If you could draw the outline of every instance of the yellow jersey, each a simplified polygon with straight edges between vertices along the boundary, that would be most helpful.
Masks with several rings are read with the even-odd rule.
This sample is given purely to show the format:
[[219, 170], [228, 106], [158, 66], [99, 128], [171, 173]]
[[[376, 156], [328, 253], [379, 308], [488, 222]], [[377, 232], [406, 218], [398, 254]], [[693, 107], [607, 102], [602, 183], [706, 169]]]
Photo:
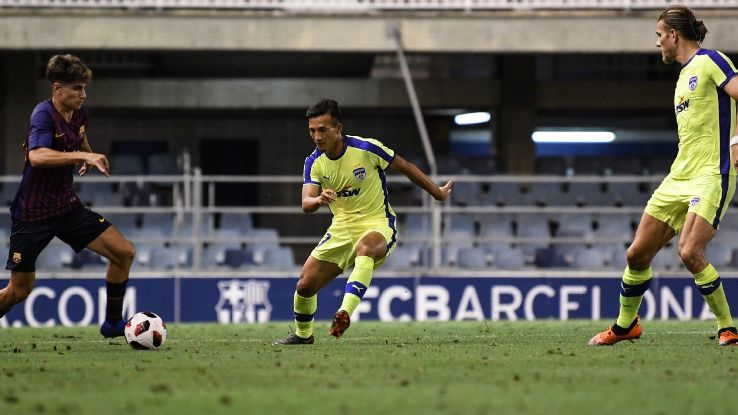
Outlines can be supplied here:
[[357, 222], [388, 221], [391, 228], [395, 230], [396, 216], [389, 202], [385, 170], [392, 162], [396, 153], [377, 140], [347, 135], [343, 137], [345, 145], [344, 150], [337, 158], [333, 159], [323, 152], [316, 149], [304, 162], [304, 185], [318, 185], [321, 189], [333, 189], [337, 196], [336, 200], [328, 205], [333, 215], [332, 226], [351, 224]]
[[671, 167], [670, 176], [677, 179], [689, 179], [706, 175], [736, 175], [730, 159], [730, 140], [734, 133], [736, 110], [736, 102], [723, 89], [729, 80], [738, 75], [731, 61], [722, 53], [714, 50], [700, 49], [693, 58], [683, 65], [677, 83], [674, 97], [675, 113], [678, 125], [679, 145], [678, 153]]

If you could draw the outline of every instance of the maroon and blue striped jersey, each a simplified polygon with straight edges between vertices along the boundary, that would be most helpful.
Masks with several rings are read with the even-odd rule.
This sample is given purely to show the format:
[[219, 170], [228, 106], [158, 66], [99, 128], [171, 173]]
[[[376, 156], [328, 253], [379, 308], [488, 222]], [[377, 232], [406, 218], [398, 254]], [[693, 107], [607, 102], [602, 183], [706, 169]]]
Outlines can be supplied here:
[[26, 142], [26, 157], [22, 180], [11, 207], [11, 215], [14, 220], [27, 221], [39, 220], [64, 214], [81, 204], [73, 189], [73, 176], [75, 165], [50, 168], [32, 167], [27, 154], [36, 148], [45, 147], [62, 152], [80, 151], [84, 139], [88, 116], [85, 108], [75, 112], [68, 123], [55, 108], [50, 99], [38, 104], [32, 113]]

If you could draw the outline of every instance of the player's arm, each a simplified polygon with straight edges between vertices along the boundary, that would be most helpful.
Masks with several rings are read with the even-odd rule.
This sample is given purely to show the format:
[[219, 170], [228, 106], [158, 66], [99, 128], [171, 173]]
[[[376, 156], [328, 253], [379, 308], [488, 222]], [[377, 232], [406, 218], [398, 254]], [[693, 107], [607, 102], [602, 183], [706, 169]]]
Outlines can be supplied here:
[[[83, 141], [81, 147], [81, 151], [91, 153], [93, 153], [88, 141], [87, 136], [88, 135], [84, 134]], [[79, 172], [79, 176], [84, 176], [89, 170], [90, 165], [84, 161], [80, 167]]]
[[[738, 113], [736, 116], [736, 125], [734, 129], [735, 136], [731, 140], [731, 154], [734, 167], [738, 170]], [[738, 102], [738, 76], [733, 76], [723, 88], [724, 91], [732, 98]]]
[[109, 174], [109, 167], [107, 158], [103, 155], [94, 153], [78, 151], [74, 152], [61, 152], [48, 147], [36, 147], [29, 151], [28, 157], [32, 167], [39, 168], [48, 168], [59, 167], [81, 163], [85, 163], [95, 167], [108, 177]]
[[447, 199], [451, 191], [453, 183], [450, 181], [443, 186], [439, 187], [424, 173], [416, 166], [396, 153], [390, 167], [394, 170], [402, 173], [408, 177], [414, 184], [423, 189], [439, 201], [443, 201]]
[[336, 198], [335, 192], [331, 189], [326, 189], [321, 192], [321, 187], [315, 184], [308, 183], [303, 185], [302, 190], [302, 210], [306, 213], [311, 213], [316, 211], [323, 205], [327, 205], [333, 202]]

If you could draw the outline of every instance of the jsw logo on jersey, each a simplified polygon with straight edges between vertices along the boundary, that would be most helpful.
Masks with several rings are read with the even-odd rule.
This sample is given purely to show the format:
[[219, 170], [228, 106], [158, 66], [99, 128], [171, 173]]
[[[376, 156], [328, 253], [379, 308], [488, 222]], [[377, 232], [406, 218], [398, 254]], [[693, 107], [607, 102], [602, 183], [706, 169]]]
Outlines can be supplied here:
[[358, 188], [354, 189], [344, 189], [337, 192], [337, 197], [345, 197], [358, 196], [360, 192], [361, 188]]
[[687, 100], [680, 103], [679, 105], [675, 106], [675, 113], [678, 114], [683, 111], [687, 110], [689, 107], [689, 99], [687, 99]]

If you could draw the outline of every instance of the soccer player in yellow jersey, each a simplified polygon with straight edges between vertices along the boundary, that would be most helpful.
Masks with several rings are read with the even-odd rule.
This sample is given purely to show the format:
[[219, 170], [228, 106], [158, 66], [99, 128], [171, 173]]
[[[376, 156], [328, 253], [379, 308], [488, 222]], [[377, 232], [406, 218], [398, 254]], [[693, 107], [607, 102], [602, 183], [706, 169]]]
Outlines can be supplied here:
[[731, 144], [738, 144], [738, 137], [731, 138], [735, 133], [738, 92], [738, 73], [729, 59], [720, 52], [700, 48], [707, 31], [704, 23], [696, 18], [691, 10], [684, 6], [671, 6], [661, 13], [656, 25], [657, 45], [661, 50], [664, 63], [679, 62], [682, 66], [675, 90], [674, 105], [678, 126], [679, 150], [668, 175], [650, 198], [632, 244], [627, 250], [627, 264], [621, 286], [619, 315], [615, 324], [592, 338], [588, 344], [593, 346], [612, 345], [620, 341], [639, 338], [642, 331], [637, 313], [652, 276], [651, 261], [661, 248], [679, 233], [679, 255], [685, 266], [693, 275], [698, 288], [717, 319], [719, 346], [738, 345], [738, 337], [718, 272], [705, 258], [706, 246], [716, 233], [735, 191], [738, 147], [731, 158]]
[[451, 191], [452, 181], [439, 188], [418, 168], [378, 141], [344, 134], [340, 109], [336, 101], [324, 99], [307, 109], [309, 133], [317, 148], [305, 161], [302, 194], [302, 210], [310, 214], [326, 204], [333, 214], [332, 224], [304, 264], [294, 295], [294, 312], [296, 331], [286, 338], [277, 340], [273, 344], [313, 344], [313, 318], [317, 308], [317, 292], [353, 264], [353, 270], [348, 279], [342, 304], [335, 315], [330, 332], [331, 336], [341, 337], [350, 324], [350, 317], [369, 286], [374, 269], [381, 265], [397, 244], [397, 229], [396, 216], [389, 203], [387, 185], [384, 171], [389, 167], [406, 175], [413, 183], [422, 188], [439, 201], [445, 200]]

